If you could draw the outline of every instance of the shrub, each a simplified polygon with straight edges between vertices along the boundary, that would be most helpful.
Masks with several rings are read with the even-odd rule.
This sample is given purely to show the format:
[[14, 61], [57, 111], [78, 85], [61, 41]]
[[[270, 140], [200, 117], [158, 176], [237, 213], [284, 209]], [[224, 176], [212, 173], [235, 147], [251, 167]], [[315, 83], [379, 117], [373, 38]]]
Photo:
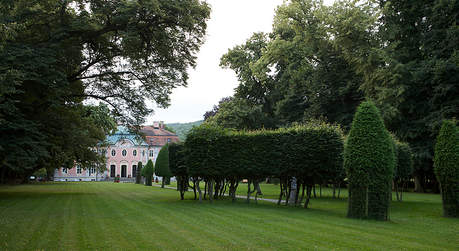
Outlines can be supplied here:
[[171, 177], [171, 173], [169, 167], [169, 157], [168, 144], [167, 144], [163, 146], [158, 154], [155, 165], [156, 166], [155, 171], [156, 176], [158, 176], [162, 177], [162, 186], [160, 187], [164, 188], [164, 185], [167, 178]]
[[146, 165], [142, 170], [144, 174], [143, 176], [145, 177], [145, 185], [148, 186], [152, 186], [152, 179], [154, 171], [154, 165], [152, 161], [150, 160], [149, 159]]
[[456, 124], [456, 121], [446, 120], [443, 123], [436, 141], [434, 160], [434, 171], [437, 178], [440, 183], [441, 192], [443, 204], [443, 212], [445, 217], [459, 217], [459, 129]]
[[385, 126], [377, 108], [370, 102], [363, 102], [358, 108], [355, 114], [344, 152], [344, 166], [347, 172], [349, 184], [349, 194], [348, 217], [355, 218], [369, 218], [383, 220], [387, 220], [391, 193], [391, 186], [395, 161], [395, 151], [393, 142]]
[[140, 160], [137, 165], [136, 174], [136, 184], [140, 184], [141, 182], [141, 176], [143, 176], [142, 173], [143, 175], [142, 168], [142, 163]]

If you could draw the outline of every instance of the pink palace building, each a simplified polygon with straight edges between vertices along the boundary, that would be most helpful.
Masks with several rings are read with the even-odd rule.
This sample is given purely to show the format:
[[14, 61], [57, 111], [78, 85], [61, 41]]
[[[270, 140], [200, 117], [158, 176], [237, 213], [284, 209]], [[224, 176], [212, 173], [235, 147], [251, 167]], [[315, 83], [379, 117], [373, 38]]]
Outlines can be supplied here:
[[56, 169], [54, 176], [54, 181], [94, 181], [113, 180], [118, 174], [122, 181], [135, 181], [137, 165], [139, 161], [145, 165], [150, 158], [155, 163], [159, 150], [167, 143], [178, 142], [180, 138], [175, 134], [164, 129], [164, 122], [154, 122], [152, 126], [144, 126], [141, 131], [145, 136], [145, 140], [131, 133], [124, 126], [119, 126], [115, 134], [107, 136], [107, 140], [109, 144], [108, 148], [98, 149], [99, 153], [105, 155], [107, 159], [106, 164], [106, 170], [103, 172], [97, 172], [96, 168], [83, 169], [78, 165], [71, 169], [63, 168]]

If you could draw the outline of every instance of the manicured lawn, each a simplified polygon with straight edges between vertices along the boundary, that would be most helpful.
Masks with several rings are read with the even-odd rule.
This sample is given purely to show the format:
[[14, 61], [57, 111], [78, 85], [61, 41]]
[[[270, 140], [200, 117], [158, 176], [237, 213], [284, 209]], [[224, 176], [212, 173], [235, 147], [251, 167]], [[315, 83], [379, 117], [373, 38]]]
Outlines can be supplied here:
[[[242, 200], [234, 204], [227, 200], [221, 201], [200, 203], [191, 199], [193, 193], [187, 193], [187, 200], [180, 202], [178, 191], [132, 184], [94, 183], [57, 183], [0, 187], [0, 250], [43, 250], [108, 249], [112, 250], [135, 249], [189, 250], [238, 249], [321, 249], [326, 250], [335, 249], [346, 250], [350, 249], [391, 250], [407, 249], [414, 250], [457, 250], [459, 246], [459, 219], [442, 218], [440, 195], [406, 193], [405, 202], [393, 202], [391, 208], [391, 222], [346, 219], [346, 199], [334, 199], [323, 197], [312, 200], [310, 209], [295, 208], [277, 205], [267, 202], [252, 203], [248, 205]], [[268, 194], [270, 188], [274, 194], [275, 187], [268, 187], [263, 191]]]

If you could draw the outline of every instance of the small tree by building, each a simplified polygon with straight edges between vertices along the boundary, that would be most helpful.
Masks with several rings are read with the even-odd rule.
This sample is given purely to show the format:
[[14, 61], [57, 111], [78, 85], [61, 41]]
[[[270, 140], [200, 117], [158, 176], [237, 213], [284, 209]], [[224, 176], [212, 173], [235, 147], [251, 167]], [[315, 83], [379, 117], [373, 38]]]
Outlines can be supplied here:
[[344, 166], [347, 172], [349, 184], [349, 194], [348, 217], [355, 218], [369, 218], [381, 220], [386, 220], [388, 219], [393, 173], [395, 165], [395, 151], [393, 142], [385, 126], [378, 110], [372, 102], [363, 102], [359, 107], [354, 117], [351, 129], [346, 143], [346, 147], [344, 153]]
[[443, 206], [443, 213], [445, 217], [459, 217], [459, 129], [456, 124], [456, 121], [446, 120], [443, 123], [439, 133], [435, 147], [434, 164], [434, 168], [435, 174], [440, 184]]
[[152, 186], [152, 179], [154, 171], [154, 165], [152, 161], [150, 160], [148, 160], [147, 164], [142, 170], [144, 174], [145, 180], [145, 185], [148, 186]]
[[169, 168], [169, 156], [168, 143], [161, 148], [161, 149], [156, 160], [156, 164], [155, 175], [158, 176], [162, 177], [162, 183], [161, 187], [164, 188], [164, 186], [166, 179], [170, 178], [172, 175]]
[[142, 163], [140, 160], [137, 165], [136, 174], [136, 184], [140, 184], [141, 183], [142, 173]]

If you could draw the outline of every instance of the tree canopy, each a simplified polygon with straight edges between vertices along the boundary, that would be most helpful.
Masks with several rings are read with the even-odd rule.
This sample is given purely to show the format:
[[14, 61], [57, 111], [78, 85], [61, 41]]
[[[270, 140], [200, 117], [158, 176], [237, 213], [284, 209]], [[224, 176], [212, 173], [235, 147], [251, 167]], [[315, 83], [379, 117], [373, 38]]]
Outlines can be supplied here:
[[[459, 2], [435, 0], [409, 1], [337, 1], [329, 7], [318, 0], [291, 0], [278, 7], [274, 20], [272, 33], [255, 33], [244, 43], [229, 50], [221, 59], [221, 66], [234, 70], [240, 82], [233, 97], [243, 99], [245, 110], [253, 112], [261, 110], [270, 121], [258, 127], [280, 127], [312, 119], [319, 119], [341, 124], [345, 132], [349, 130], [354, 112], [359, 103], [366, 98], [373, 101], [380, 111], [386, 125], [400, 140], [409, 144], [413, 153], [416, 188], [420, 191], [424, 187], [436, 188], [433, 170], [433, 144], [442, 120], [459, 117], [459, 59], [459, 33], [456, 25]], [[243, 118], [246, 112], [238, 106], [230, 107], [231, 113], [223, 109], [221, 118], [229, 117], [222, 114], [236, 114]]]
[[[117, 122], [137, 126], [144, 122], [144, 117], [153, 111], [146, 104], [147, 100], [153, 101], [160, 107], [168, 107], [171, 90], [178, 86], [187, 86], [187, 68], [196, 66], [196, 52], [202, 43], [210, 10], [207, 4], [198, 0], [172, 1], [153, 0], [141, 1], [80, 0], [68, 1], [42, 0], [38, 1], [6, 0], [0, 6], [0, 129], [2, 138], [0, 142], [0, 163], [2, 180], [25, 174], [44, 166], [56, 168], [73, 161], [89, 163], [98, 158], [90, 149], [95, 147], [104, 139], [104, 135], [113, 128], [114, 120], [107, 117], [113, 117]], [[87, 106], [99, 102], [108, 106]], [[94, 113], [107, 119], [94, 118]], [[101, 121], [109, 122], [101, 125]]]

